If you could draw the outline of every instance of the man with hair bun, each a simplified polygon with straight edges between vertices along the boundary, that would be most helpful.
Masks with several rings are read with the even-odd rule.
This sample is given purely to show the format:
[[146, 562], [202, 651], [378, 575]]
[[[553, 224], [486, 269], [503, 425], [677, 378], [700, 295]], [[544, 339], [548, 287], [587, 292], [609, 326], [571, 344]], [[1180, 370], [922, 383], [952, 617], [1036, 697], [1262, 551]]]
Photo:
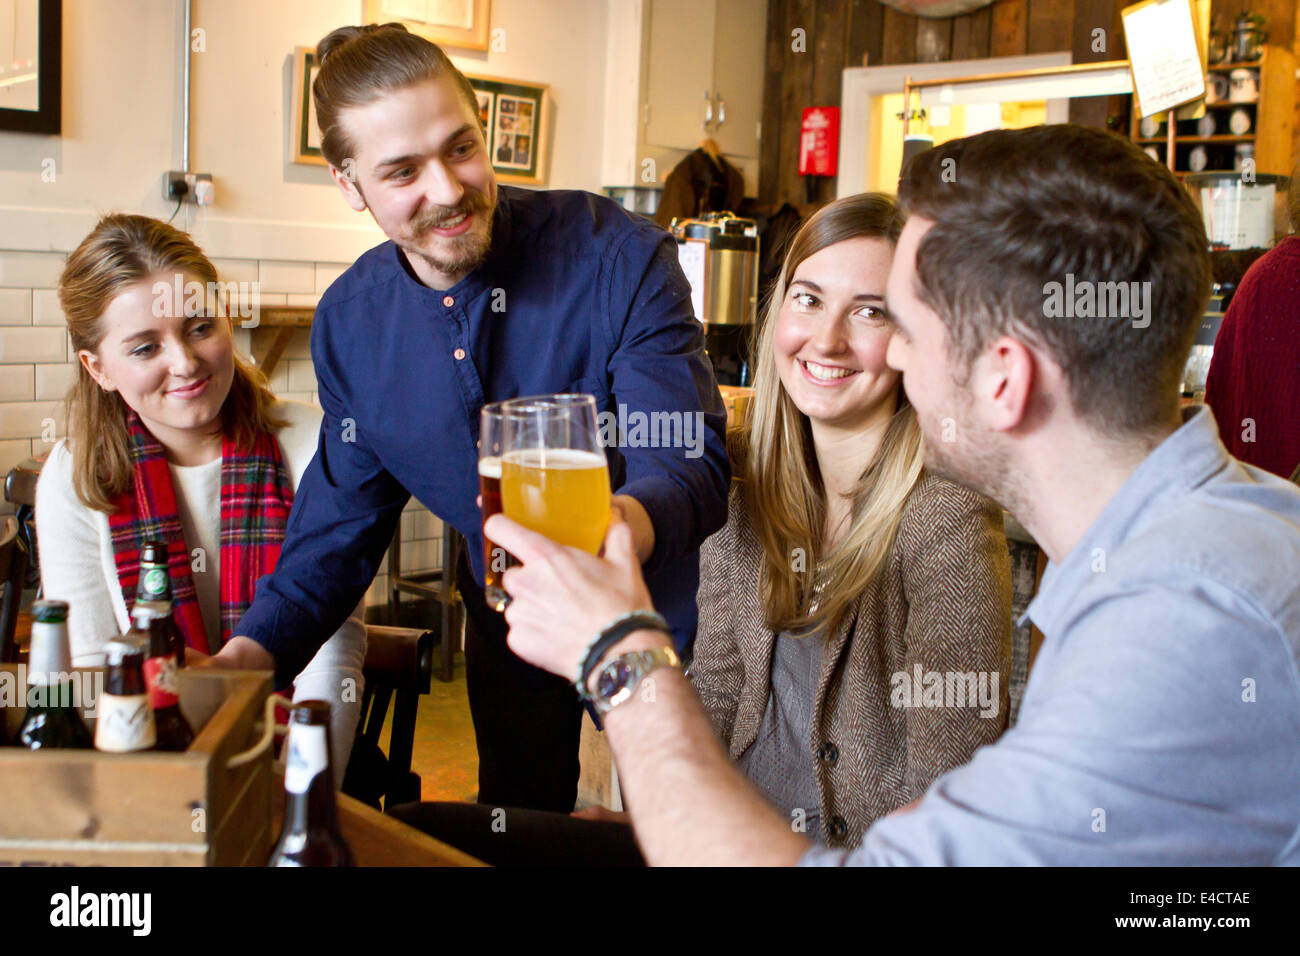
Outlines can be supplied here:
[[605, 198], [575, 190], [533, 191], [497, 185], [473, 89], [440, 48], [394, 24], [336, 29], [319, 43], [320, 72], [312, 84], [324, 155], [343, 199], [357, 212], [368, 210], [389, 241], [367, 252], [327, 289], [316, 310], [311, 344], [323, 420], [316, 457], [303, 478], [278, 565], [215, 662], [217, 666], [274, 667], [279, 682], [296, 673], [360, 598], [378, 570], [404, 506], [412, 495], [466, 537], [468, 561], [455, 570], [471, 624], [466, 645], [467, 682], [479, 753], [479, 802], [569, 812], [576, 798], [581, 702], [571, 685], [519, 660], [506, 646], [504, 620], [484, 604], [476, 441], [483, 404], [533, 393], [593, 393], [602, 412], [692, 414], [706, 426], [691, 447], [628, 447], [609, 450], [614, 511], [634, 529], [635, 548], [681, 650], [695, 633], [698, 546], [725, 521], [729, 467], [723, 439], [725, 415], [671, 236]]

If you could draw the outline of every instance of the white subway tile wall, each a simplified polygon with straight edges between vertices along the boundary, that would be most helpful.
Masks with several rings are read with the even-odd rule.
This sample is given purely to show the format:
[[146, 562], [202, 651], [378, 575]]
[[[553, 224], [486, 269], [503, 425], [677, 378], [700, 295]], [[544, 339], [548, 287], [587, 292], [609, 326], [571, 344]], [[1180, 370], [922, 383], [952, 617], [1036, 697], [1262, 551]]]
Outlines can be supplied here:
[[0, 289], [0, 325], [30, 325], [32, 320], [32, 289]]
[[315, 289], [315, 267], [313, 263], [264, 260], [260, 262], [258, 279], [262, 293], [313, 293]]
[[65, 328], [65, 318], [55, 289], [37, 290], [32, 291], [33, 305], [32, 319], [34, 325], [61, 328]]
[[[0, 479], [21, 460], [46, 454], [54, 442], [66, 435], [64, 397], [77, 372], [57, 295], [57, 282], [66, 258], [63, 254], [0, 250]], [[213, 261], [223, 282], [260, 282], [261, 306], [314, 306], [328, 286], [347, 268], [347, 264], [235, 259], [218, 259]], [[413, 499], [402, 516], [402, 565], [407, 574], [441, 568], [442, 522]], [[309, 348], [309, 331], [300, 329], [294, 335], [268, 381], [279, 397], [317, 403], [316, 381]], [[243, 355], [265, 355], [276, 329], [242, 329], [236, 321], [234, 342]], [[386, 556], [366, 596], [367, 605], [389, 602]], [[14, 505], [0, 500], [0, 515], [13, 513]]]

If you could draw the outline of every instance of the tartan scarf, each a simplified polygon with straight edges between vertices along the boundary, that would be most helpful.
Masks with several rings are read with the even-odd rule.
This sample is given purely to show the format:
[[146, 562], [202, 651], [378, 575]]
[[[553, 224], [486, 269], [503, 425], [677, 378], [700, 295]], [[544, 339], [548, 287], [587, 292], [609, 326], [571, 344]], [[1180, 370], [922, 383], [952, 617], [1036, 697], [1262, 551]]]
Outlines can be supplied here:
[[[257, 579], [273, 569], [279, 557], [294, 494], [277, 440], [270, 434], [259, 435], [251, 451], [241, 451], [227, 435], [222, 439], [220, 562], [221, 633], [215, 641], [206, 631], [191, 571], [191, 552], [185, 541], [170, 470], [164, 450], [133, 410], [128, 414], [129, 448], [133, 469], [131, 487], [116, 499], [108, 521], [118, 576], [126, 605], [132, 607], [137, 590], [142, 546], [150, 538], [167, 542], [173, 598], [173, 615], [187, 646], [209, 655], [220, 649], [253, 599]], [[210, 503], [196, 502], [192, 510], [198, 512]]]

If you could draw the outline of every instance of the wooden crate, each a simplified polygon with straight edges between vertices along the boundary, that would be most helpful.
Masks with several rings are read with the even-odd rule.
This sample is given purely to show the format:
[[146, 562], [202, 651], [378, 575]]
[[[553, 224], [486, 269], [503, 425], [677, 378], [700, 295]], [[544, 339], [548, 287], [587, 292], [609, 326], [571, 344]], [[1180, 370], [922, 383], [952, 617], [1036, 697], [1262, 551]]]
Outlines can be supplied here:
[[[0, 865], [216, 866], [265, 864], [272, 846], [271, 818], [272, 756], [269, 749], [241, 767], [228, 769], [227, 760], [257, 743], [265, 701], [271, 690], [271, 675], [265, 671], [180, 670], [181, 707], [197, 735], [185, 753], [108, 754], [90, 750], [28, 751], [19, 747], [0, 747]], [[20, 698], [17, 706], [0, 709], [12, 741], [26, 705]], [[0, 679], [17, 686], [16, 666], [0, 664]], [[102, 689], [102, 669], [78, 669], [78, 674], [97, 675]], [[0, 702], [8, 703], [0, 687]]]

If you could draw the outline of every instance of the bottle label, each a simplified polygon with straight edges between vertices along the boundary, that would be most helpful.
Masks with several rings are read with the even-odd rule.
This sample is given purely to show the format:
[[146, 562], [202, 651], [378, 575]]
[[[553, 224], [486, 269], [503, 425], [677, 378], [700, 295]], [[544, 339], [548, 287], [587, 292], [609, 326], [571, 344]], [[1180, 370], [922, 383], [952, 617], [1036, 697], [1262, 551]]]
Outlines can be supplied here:
[[285, 788], [289, 794], [306, 794], [316, 776], [330, 768], [325, 726], [293, 725], [290, 730], [285, 775]]
[[152, 708], [147, 694], [124, 696], [102, 694], [99, 699], [95, 736], [95, 749], [109, 752], [131, 752], [152, 748], [156, 742], [156, 734]]
[[147, 658], [143, 663], [143, 671], [151, 707], [156, 710], [176, 706], [179, 702], [179, 681], [176, 660], [174, 655]]
[[167, 569], [161, 566], [146, 566], [143, 572], [140, 592], [144, 595], [157, 596], [165, 594], [169, 589], [169, 582]]

